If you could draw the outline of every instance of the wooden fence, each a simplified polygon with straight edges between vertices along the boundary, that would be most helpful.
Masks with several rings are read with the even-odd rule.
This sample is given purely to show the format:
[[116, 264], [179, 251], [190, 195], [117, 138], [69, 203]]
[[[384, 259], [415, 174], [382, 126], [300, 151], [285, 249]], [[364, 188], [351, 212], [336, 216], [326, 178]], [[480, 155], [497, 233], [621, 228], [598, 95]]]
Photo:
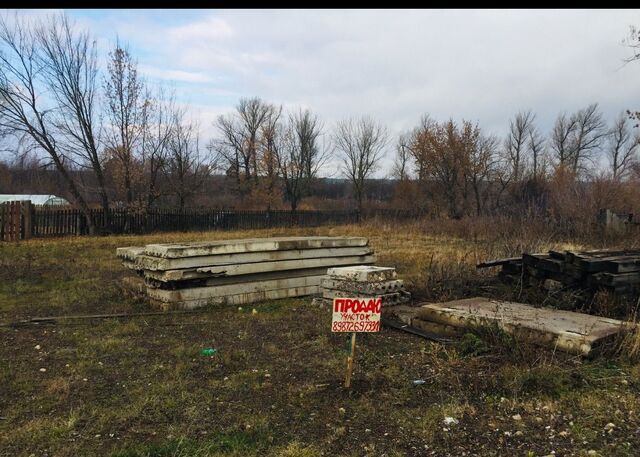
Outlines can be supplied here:
[[[379, 217], [391, 220], [412, 219], [416, 217], [415, 212], [390, 210], [382, 210], [368, 211], [360, 216], [356, 211], [242, 211], [219, 209], [152, 209], [146, 212], [135, 212], [122, 209], [110, 209], [107, 215], [102, 209], [91, 209], [97, 234], [136, 234], [167, 231], [192, 231], [225, 230], [300, 227], [309, 227], [322, 225], [356, 223], [363, 219]], [[8, 241], [36, 237], [75, 235], [89, 235], [89, 227], [83, 213], [78, 209], [35, 207], [28, 202], [11, 202], [0, 205], [0, 239]], [[22, 217], [17, 217], [18, 212]]]
[[33, 206], [30, 201], [13, 201], [0, 204], [0, 241], [16, 241], [22, 239], [27, 239], [31, 237], [33, 233], [33, 227], [32, 223], [33, 219]]

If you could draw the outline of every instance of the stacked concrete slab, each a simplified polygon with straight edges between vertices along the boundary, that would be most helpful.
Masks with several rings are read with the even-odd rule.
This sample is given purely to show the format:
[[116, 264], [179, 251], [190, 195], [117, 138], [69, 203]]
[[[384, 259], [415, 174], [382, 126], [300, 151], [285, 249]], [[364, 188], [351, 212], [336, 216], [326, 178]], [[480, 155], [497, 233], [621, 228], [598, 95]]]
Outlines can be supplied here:
[[326, 277], [321, 282], [323, 302], [329, 304], [334, 298], [351, 297], [367, 298], [372, 297], [383, 297], [383, 306], [399, 305], [410, 300], [410, 294], [406, 291], [403, 281], [397, 278], [396, 268], [365, 265], [360, 266], [338, 267], [328, 269]]
[[187, 309], [213, 304], [227, 304], [240, 305], [270, 299], [276, 299], [316, 294], [320, 293], [320, 284], [328, 269], [337, 266], [355, 266], [375, 263], [374, 251], [368, 246], [368, 239], [360, 237], [285, 237], [277, 238], [246, 239], [189, 243], [153, 244], [142, 247], [117, 248], [117, 255], [126, 267], [137, 272], [144, 281], [148, 297], [165, 309], [176, 308]]

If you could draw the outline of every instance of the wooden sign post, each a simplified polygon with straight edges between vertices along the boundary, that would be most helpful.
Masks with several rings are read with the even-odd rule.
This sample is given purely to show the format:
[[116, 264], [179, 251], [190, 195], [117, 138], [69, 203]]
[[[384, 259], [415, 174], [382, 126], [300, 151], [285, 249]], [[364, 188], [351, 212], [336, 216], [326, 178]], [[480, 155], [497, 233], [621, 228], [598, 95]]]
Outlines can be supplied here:
[[357, 332], [378, 332], [380, 329], [380, 321], [382, 302], [382, 298], [376, 297], [374, 298], [335, 298], [333, 301], [332, 332], [351, 332], [351, 339], [348, 352], [346, 373], [345, 380], [345, 387], [350, 388], [355, 354], [356, 338]]

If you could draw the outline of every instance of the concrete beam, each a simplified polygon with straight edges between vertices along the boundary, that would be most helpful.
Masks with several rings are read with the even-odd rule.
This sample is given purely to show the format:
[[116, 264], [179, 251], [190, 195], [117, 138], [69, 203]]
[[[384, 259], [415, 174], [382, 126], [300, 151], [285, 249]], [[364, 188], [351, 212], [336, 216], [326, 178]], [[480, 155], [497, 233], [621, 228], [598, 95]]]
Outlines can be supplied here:
[[[224, 254], [170, 259], [141, 255], [136, 256], [136, 266], [140, 269], [157, 271], [208, 267], [226, 265], [233, 265], [263, 262], [276, 262], [286, 260], [301, 260], [319, 258], [331, 258], [361, 256], [367, 256], [373, 254], [373, 250], [368, 247], [348, 247], [344, 248], [336, 248], [257, 252], [234, 254]], [[362, 263], [362, 259], [357, 259], [353, 264]], [[225, 269], [217, 269], [222, 271]]]
[[362, 282], [332, 279], [330, 277], [323, 279], [321, 286], [326, 289], [340, 290], [372, 295], [389, 293], [404, 290], [404, 285], [403, 280], [395, 280], [376, 282]]
[[372, 264], [376, 262], [376, 258], [373, 254], [368, 256], [342, 257], [313, 259], [303, 260], [285, 260], [277, 262], [271, 262], [251, 263], [239, 265], [170, 270], [161, 271], [145, 270], [144, 273], [145, 277], [164, 282], [177, 281], [181, 281], [238, 275], [244, 275], [258, 273], [264, 274], [268, 272], [284, 270], [288, 277], [299, 276], [298, 271], [313, 268], [322, 268], [322, 272], [317, 274], [326, 274], [328, 267], [344, 265], [353, 265]]
[[[277, 271], [243, 275], [239, 277], [235, 276], [223, 276], [215, 277], [207, 276], [206, 278], [195, 280], [183, 280], [179, 282], [173, 282], [169, 284], [165, 281], [160, 281], [155, 279], [156, 275], [162, 276], [165, 272], [156, 272], [146, 271], [144, 276], [149, 287], [160, 288], [170, 288], [170, 286], [200, 287], [205, 286], [215, 286], [232, 284], [236, 284], [240, 282], [250, 282], [310, 276], [325, 276], [327, 268], [306, 268], [297, 270]], [[189, 286], [192, 282], [194, 286]]]
[[276, 237], [270, 238], [223, 240], [187, 243], [151, 244], [145, 247], [144, 254], [164, 258], [176, 258], [256, 252], [304, 249], [314, 249], [344, 247], [363, 247], [368, 245], [368, 239], [361, 237]]
[[174, 302], [196, 300], [203, 300], [228, 296], [237, 295], [259, 293], [272, 290], [285, 289], [293, 289], [312, 286], [318, 287], [323, 276], [307, 276], [303, 277], [250, 282], [241, 282], [232, 284], [217, 286], [211, 286], [187, 288], [174, 290], [168, 290], [153, 288], [147, 288], [147, 293], [149, 297], [155, 300], [166, 302]]
[[394, 267], [366, 266], [357, 266], [353, 267], [333, 268], [329, 269], [328, 274], [332, 279], [344, 280], [362, 282], [376, 282], [393, 280], [397, 278], [397, 275]]
[[156, 300], [150, 300], [163, 310], [184, 309], [192, 309], [212, 305], [231, 305], [238, 306], [260, 302], [270, 300], [274, 300], [312, 295], [318, 294], [319, 290], [319, 286], [302, 287], [282, 289], [242, 294], [228, 295], [227, 296], [170, 302], [164, 302]]

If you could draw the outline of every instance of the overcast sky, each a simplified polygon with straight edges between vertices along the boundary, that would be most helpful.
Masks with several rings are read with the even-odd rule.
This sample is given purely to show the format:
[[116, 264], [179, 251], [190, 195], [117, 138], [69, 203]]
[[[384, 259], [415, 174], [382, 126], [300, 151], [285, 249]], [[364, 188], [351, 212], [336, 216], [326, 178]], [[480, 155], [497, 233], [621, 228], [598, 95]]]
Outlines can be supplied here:
[[338, 119], [367, 113], [388, 126], [393, 135], [414, 126], [425, 112], [440, 120], [463, 118], [478, 122], [485, 131], [504, 136], [511, 116], [519, 110], [530, 109], [537, 113], [538, 126], [546, 133], [559, 112], [575, 110], [597, 101], [608, 120], [627, 108], [640, 108], [640, 63], [622, 64], [631, 51], [623, 43], [630, 25], [640, 25], [640, 10], [583, 11], [507, 10], [270, 10], [68, 10], [69, 14], [96, 34], [103, 55], [118, 35], [138, 59], [140, 70], [153, 80], [174, 83], [180, 101], [191, 104], [200, 119], [204, 138], [213, 136], [212, 122], [218, 114], [231, 110], [241, 96], [258, 96], [281, 105], [311, 107], [330, 128]]

